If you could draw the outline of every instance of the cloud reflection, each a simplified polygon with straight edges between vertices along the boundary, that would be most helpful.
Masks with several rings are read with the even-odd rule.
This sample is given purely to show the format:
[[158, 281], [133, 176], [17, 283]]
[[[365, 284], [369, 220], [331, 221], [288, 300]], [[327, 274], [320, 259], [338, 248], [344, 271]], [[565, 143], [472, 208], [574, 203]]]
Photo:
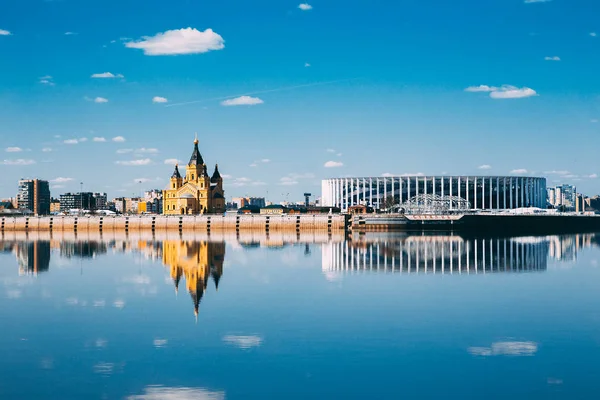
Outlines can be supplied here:
[[157, 348], [161, 348], [166, 346], [168, 342], [168, 340], [166, 339], [156, 339], [153, 341], [153, 345]]
[[491, 347], [471, 347], [467, 349], [469, 353], [475, 356], [534, 356], [538, 349], [538, 344], [530, 341], [505, 341], [499, 342], [492, 343]]
[[237, 335], [228, 335], [224, 336], [222, 340], [227, 344], [246, 350], [254, 347], [258, 347], [262, 344], [263, 340], [260, 336], [252, 335], [245, 336]]
[[176, 387], [149, 386], [144, 389], [144, 394], [138, 395], [133, 395], [126, 398], [129, 400], [221, 400], [225, 399], [225, 391], [212, 391], [202, 388]]

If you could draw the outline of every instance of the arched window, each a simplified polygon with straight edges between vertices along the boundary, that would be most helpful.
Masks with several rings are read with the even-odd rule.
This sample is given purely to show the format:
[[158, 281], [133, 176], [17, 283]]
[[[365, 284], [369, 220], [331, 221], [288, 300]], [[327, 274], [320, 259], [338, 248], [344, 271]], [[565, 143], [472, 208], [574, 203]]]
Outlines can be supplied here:
[[194, 180], [194, 174], [192, 174], [191, 177], [192, 180]]
[[173, 183], [173, 188], [175, 188], [175, 183]]

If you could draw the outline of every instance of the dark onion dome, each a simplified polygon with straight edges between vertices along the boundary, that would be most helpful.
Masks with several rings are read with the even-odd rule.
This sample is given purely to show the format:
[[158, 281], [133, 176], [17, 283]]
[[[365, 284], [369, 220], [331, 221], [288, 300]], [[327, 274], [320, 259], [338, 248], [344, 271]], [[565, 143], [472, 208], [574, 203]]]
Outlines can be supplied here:
[[178, 168], [178, 166], [176, 163], [175, 168], [174, 173], [173, 173], [171, 178], [175, 178], [180, 179], [182, 178]]
[[217, 165], [216, 163], [214, 172], [211, 178], [211, 183], [218, 183], [218, 180], [222, 178], [218, 169], [218, 163]]
[[194, 139], [194, 149], [188, 165], [193, 166], [199, 166], [204, 164], [204, 161], [199, 151], [198, 144], [198, 139]]

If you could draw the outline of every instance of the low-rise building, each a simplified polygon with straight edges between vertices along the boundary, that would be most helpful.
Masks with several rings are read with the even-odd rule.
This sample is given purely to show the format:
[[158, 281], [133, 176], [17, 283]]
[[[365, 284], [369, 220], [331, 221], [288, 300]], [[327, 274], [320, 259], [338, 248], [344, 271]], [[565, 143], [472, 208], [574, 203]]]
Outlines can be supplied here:
[[263, 215], [278, 215], [285, 214], [287, 213], [289, 209], [279, 204], [274, 204], [260, 208], [260, 214]]

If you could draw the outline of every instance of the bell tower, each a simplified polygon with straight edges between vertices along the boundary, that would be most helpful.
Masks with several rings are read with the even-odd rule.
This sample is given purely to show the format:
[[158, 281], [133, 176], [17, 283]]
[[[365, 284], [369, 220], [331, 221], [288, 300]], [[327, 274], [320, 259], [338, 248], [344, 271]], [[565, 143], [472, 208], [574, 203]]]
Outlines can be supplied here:
[[202, 174], [204, 170], [204, 161], [199, 151], [198, 145], [199, 141], [196, 134], [194, 142], [194, 149], [189, 162], [186, 169], [186, 182], [197, 182], [199, 178]]

